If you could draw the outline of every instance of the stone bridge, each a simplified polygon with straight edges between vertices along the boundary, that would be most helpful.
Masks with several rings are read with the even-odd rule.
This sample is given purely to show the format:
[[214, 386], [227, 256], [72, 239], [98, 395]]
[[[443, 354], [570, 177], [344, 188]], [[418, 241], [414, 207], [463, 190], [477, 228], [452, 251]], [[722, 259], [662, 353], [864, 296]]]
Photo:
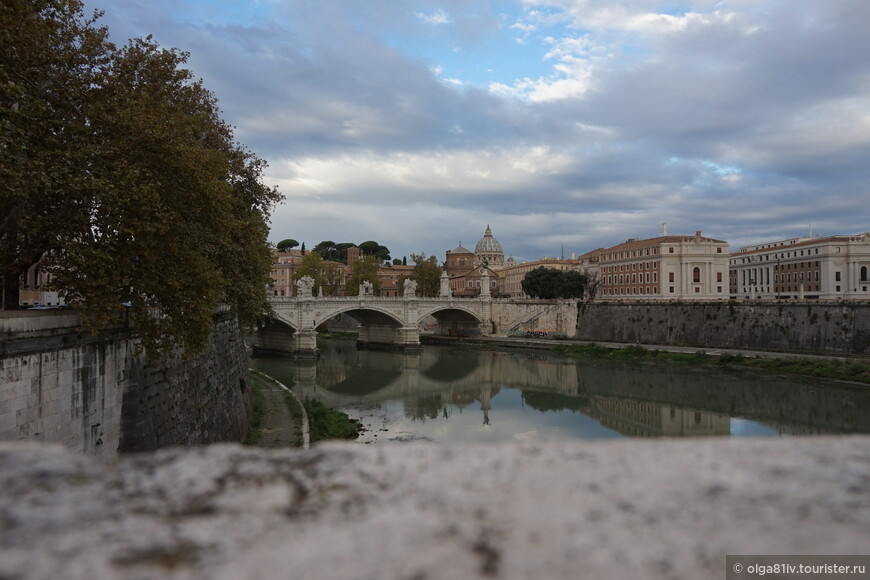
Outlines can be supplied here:
[[378, 297], [362, 290], [358, 296], [340, 297], [313, 296], [303, 288], [297, 297], [269, 297], [276, 316], [259, 329], [257, 347], [262, 350], [300, 355], [317, 355], [316, 330], [319, 325], [339, 315], [348, 315], [361, 324], [358, 344], [365, 346], [381, 345], [402, 349], [420, 349], [420, 324], [431, 315], [437, 322], [436, 333], [444, 335], [488, 335], [493, 332], [491, 295], [483, 295], [476, 299], [446, 297], [420, 298], [415, 296], [411, 288], [401, 298]]
[[371, 283], [361, 283], [358, 296], [338, 297], [314, 296], [313, 281], [305, 276], [297, 282], [297, 295], [293, 297], [268, 297], [276, 316], [259, 328], [255, 348], [261, 351], [308, 356], [317, 355], [316, 336], [320, 325], [340, 315], [348, 315], [361, 324], [358, 341], [359, 346], [383, 346], [407, 350], [420, 349], [420, 330], [425, 320], [436, 322], [435, 333], [443, 336], [504, 334], [514, 331], [549, 331], [574, 336], [577, 316], [576, 301], [558, 301], [493, 299], [489, 292], [488, 276], [482, 276], [480, 297], [474, 298], [455, 298], [450, 295], [447, 277], [442, 275], [439, 297], [423, 298], [416, 296], [416, 283], [406, 279], [402, 297], [380, 297], [373, 295]]

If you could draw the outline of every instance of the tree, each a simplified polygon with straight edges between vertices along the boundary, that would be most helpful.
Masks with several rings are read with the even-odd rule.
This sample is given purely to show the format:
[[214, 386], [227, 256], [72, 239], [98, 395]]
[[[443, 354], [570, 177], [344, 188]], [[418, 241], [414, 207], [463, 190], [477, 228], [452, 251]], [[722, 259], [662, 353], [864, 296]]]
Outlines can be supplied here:
[[362, 255], [369, 256], [376, 256], [380, 262], [382, 262], [390, 260], [390, 253], [387, 247], [379, 244], [375, 241], [370, 240], [362, 243], [359, 246]]
[[343, 268], [337, 264], [325, 261], [319, 253], [315, 251], [311, 251], [306, 254], [299, 265], [295, 270], [295, 276], [297, 280], [305, 276], [311, 277], [314, 281], [313, 292], [317, 295], [322, 287], [324, 295], [333, 295], [343, 280]]
[[573, 271], [567, 272], [541, 266], [527, 273], [521, 284], [524, 292], [533, 298], [547, 299], [568, 298], [578, 298], [583, 296], [587, 278], [583, 274]]
[[206, 348], [216, 305], [225, 302], [244, 325], [253, 325], [268, 308], [264, 291], [270, 280], [270, 252], [267, 240], [269, 213], [281, 195], [261, 182], [265, 163], [234, 140], [231, 128], [220, 117], [217, 100], [184, 66], [188, 54], [160, 48], [151, 38], [135, 39], [119, 49], [109, 42], [107, 28], [95, 26], [100, 14], [85, 19], [80, 0], [7, 0], [0, 8], [0, 109], [3, 190], [0, 195], [0, 255], [7, 308], [18, 305], [17, 287], [20, 274], [39, 260], [52, 275], [52, 284], [94, 330], [114, 318], [121, 302], [131, 302], [130, 315], [149, 355], [158, 356], [179, 345], [192, 352]]
[[294, 239], [286, 239], [279, 242], [276, 246], [278, 250], [285, 251], [299, 246], [299, 242]]
[[[433, 297], [438, 295], [440, 290], [440, 279], [442, 270], [439, 266], [435, 256], [428, 256], [424, 253], [418, 254], [411, 253], [411, 258], [415, 265], [409, 277], [417, 283], [417, 295], [423, 297]], [[400, 280], [400, 286], [401, 288], [404, 280]]]
[[392, 260], [392, 264], [395, 266], [402, 265], [402, 260], [397, 258]]
[[359, 294], [359, 287], [362, 282], [367, 281], [372, 282], [374, 293], [378, 295], [380, 288], [380, 281], [378, 275], [381, 262], [376, 256], [366, 256], [355, 261], [352, 265], [352, 273], [347, 283], [346, 294], [349, 296], [355, 296]]
[[601, 282], [598, 272], [596, 272], [591, 275], [586, 275], [587, 281], [584, 294], [586, 299], [590, 300], [594, 300], [598, 293], [600, 288]]

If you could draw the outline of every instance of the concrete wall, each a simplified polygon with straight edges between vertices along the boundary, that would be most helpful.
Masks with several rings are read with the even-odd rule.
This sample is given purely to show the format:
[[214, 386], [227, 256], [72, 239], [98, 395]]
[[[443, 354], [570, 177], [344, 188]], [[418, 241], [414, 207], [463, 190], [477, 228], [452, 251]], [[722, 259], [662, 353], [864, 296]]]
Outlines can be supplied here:
[[0, 440], [33, 440], [58, 443], [82, 453], [97, 455], [113, 455], [120, 451], [138, 451], [166, 446], [240, 440], [244, 437], [250, 418], [251, 404], [245, 347], [235, 321], [223, 315], [216, 318], [209, 352], [186, 359], [178, 355], [159, 365], [148, 363], [130, 329], [121, 321], [95, 335], [83, 330], [78, 316], [72, 311], [0, 312]]
[[576, 339], [589, 341], [695, 346], [702, 348], [740, 348], [826, 354], [870, 354], [870, 303], [822, 303], [818, 302], [752, 303], [715, 302], [711, 303], [595, 302], [581, 305], [578, 318]]

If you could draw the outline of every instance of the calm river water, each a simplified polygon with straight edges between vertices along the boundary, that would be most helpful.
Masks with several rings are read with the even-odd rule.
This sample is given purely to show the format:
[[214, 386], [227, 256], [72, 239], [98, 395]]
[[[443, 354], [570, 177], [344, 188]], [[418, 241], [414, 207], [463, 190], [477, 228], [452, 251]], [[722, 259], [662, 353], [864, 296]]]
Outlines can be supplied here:
[[870, 433], [870, 393], [830, 382], [796, 378], [770, 377], [750, 372], [632, 364], [585, 364], [563, 356], [537, 351], [499, 351], [463, 347], [425, 346], [422, 352], [410, 354], [356, 349], [353, 341], [331, 340], [321, 343], [321, 357], [315, 361], [274, 358], [254, 358], [252, 366], [278, 379], [302, 398], [315, 398], [362, 421], [367, 430], [358, 440], [366, 444], [416, 441], [467, 442], [537, 441], [584, 438], [720, 436], [771, 436]]

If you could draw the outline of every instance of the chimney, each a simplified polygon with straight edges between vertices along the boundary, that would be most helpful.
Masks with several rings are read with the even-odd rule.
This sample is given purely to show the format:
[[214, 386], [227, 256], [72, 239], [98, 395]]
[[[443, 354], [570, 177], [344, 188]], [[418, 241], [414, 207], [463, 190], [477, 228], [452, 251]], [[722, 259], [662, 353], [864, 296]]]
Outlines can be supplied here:
[[663, 236], [667, 236], [668, 234], [667, 222], [664, 222], [662, 225], [662, 234]]

